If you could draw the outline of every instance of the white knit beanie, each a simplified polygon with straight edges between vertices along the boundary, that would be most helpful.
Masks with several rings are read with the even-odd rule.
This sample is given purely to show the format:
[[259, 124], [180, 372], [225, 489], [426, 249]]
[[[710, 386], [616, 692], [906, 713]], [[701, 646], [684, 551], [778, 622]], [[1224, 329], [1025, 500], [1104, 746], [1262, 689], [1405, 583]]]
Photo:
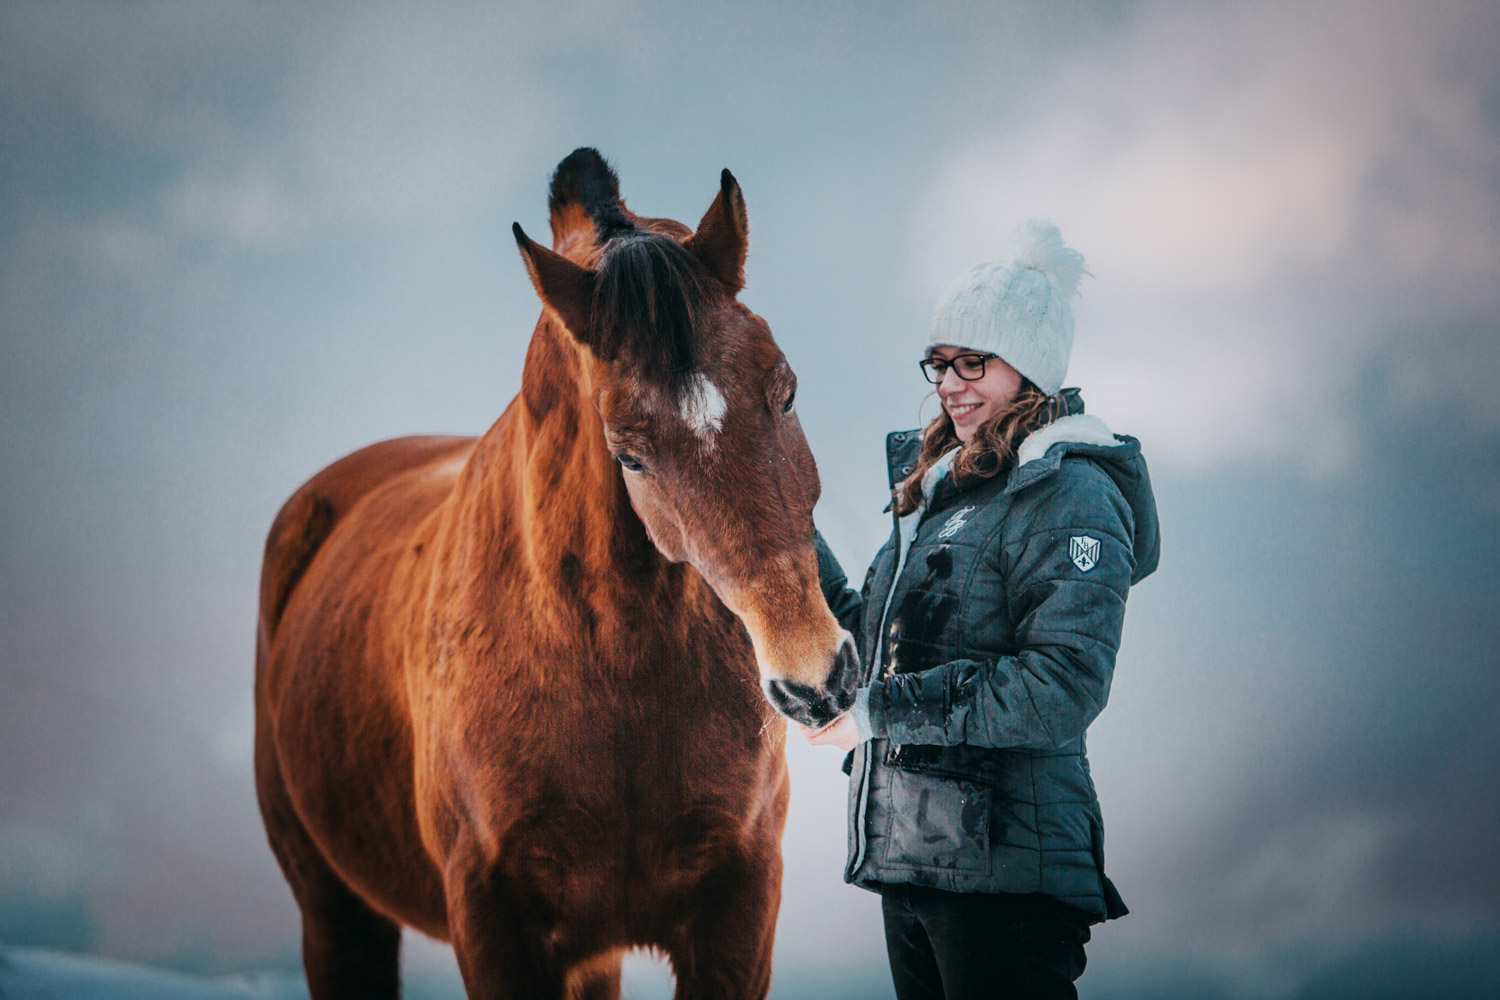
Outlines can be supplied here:
[[1012, 239], [1014, 256], [1008, 260], [978, 263], [960, 275], [944, 292], [933, 314], [928, 346], [955, 346], [997, 355], [1050, 396], [1061, 390], [1073, 341], [1073, 321], [1070, 299], [1077, 294], [1079, 282], [1086, 272], [1081, 254], [1064, 245], [1059, 229], [1048, 221], [1030, 220], [1018, 227]]

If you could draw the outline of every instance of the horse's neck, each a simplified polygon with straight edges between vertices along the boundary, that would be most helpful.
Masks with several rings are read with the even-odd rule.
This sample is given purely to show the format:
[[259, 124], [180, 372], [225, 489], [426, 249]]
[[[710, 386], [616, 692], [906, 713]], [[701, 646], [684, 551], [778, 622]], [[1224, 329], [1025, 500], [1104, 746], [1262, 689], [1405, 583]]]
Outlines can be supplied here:
[[[566, 577], [585, 575], [594, 582], [627, 577], [638, 587], [664, 580], [665, 562], [650, 542], [628, 499], [618, 469], [605, 444], [602, 424], [592, 401], [588, 375], [569, 338], [548, 323], [539, 324], [528, 351], [520, 395], [482, 439], [459, 487], [466, 534], [485, 540], [475, 547], [476, 555], [507, 561], [497, 572], [515, 573], [517, 555], [534, 580], [575, 587]], [[539, 595], [559, 588], [544, 587]]]
[[[606, 447], [602, 426], [574, 348], [563, 333], [538, 329], [528, 354], [521, 393], [478, 443], [436, 522], [448, 544], [438, 546], [447, 558], [428, 561], [434, 593], [444, 591], [442, 580], [457, 581], [459, 590], [439, 605], [449, 614], [494, 618], [527, 615], [545, 637], [548, 629], [565, 631], [600, 654], [574, 666], [592, 675], [649, 664], [658, 682], [670, 670], [691, 674], [731, 657], [740, 628], [693, 567], [668, 562], [652, 544], [626, 493], [618, 466]], [[662, 656], [663, 648], [695, 644], [681, 656]], [[704, 635], [717, 636], [712, 656], [703, 654]]]

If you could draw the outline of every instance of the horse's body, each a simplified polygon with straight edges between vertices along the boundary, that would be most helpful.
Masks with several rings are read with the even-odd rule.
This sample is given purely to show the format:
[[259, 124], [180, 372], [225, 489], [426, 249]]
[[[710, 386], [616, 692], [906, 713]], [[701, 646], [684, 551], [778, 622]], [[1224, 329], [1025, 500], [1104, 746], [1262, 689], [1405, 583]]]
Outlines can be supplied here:
[[[266, 548], [258, 649], [256, 782], [270, 841], [304, 915], [304, 962], [313, 996], [396, 996], [400, 925], [453, 942], [471, 997], [618, 996], [620, 955], [631, 946], [657, 947], [672, 960], [680, 997], [763, 997], [769, 985], [771, 940], [780, 891], [779, 841], [788, 801], [782, 730], [761, 690], [809, 722], [843, 709], [853, 673], [847, 646], [818, 597], [809, 532], [817, 484], [800, 435], [745, 405], [780, 358], [762, 324], [734, 301], [735, 283], [688, 310], [699, 349], [692, 379], [650, 377], [658, 345], [633, 341], [607, 295], [574, 294], [581, 274], [610, 279], [610, 239], [680, 256], [685, 246], [715, 275], [726, 217], [743, 263], [743, 201], [727, 172], [720, 196], [692, 239], [685, 226], [629, 215], [603, 162], [582, 150], [560, 165], [552, 196], [554, 246], [551, 255], [516, 231], [547, 310], [528, 348], [521, 393], [482, 438], [404, 438], [363, 448], [316, 475], [276, 517]], [[758, 487], [786, 507], [729, 510], [730, 497]], [[768, 449], [780, 449], [776, 483], [744, 481], [745, 468], [765, 478]], [[635, 474], [616, 465], [650, 449], [652, 469]], [[638, 341], [664, 321], [650, 298], [651, 322], [640, 324]], [[705, 419], [701, 383], [720, 395]], [[673, 279], [659, 267], [637, 271], [659, 284]], [[731, 386], [731, 371], [751, 371], [750, 387]]]

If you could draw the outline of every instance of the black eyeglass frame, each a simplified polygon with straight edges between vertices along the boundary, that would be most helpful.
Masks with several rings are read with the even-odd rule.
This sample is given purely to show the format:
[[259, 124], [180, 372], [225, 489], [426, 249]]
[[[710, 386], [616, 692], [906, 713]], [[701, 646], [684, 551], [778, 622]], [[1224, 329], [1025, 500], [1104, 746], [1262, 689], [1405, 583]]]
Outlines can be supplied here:
[[[919, 366], [929, 384], [940, 385], [947, 371], [952, 369], [962, 381], [978, 381], [986, 375], [987, 361], [998, 358], [998, 354], [974, 352], [955, 355], [951, 358], [928, 357], [920, 361]], [[978, 359], [978, 373], [973, 375], [965, 375], [961, 366], [954, 363], [971, 358]]]

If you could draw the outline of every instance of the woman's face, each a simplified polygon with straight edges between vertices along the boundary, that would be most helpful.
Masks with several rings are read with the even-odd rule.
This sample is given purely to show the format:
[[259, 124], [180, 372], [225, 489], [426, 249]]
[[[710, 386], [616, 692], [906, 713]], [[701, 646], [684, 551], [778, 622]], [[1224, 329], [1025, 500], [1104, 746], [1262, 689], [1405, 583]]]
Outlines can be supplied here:
[[[999, 357], [989, 356], [985, 362], [984, 375], [979, 379], [968, 381], [961, 379], [951, 364], [936, 388], [943, 406], [952, 419], [960, 442], [967, 443], [979, 427], [1013, 400], [1018, 394], [1022, 380], [1021, 374]], [[948, 361], [960, 355], [982, 353], [966, 348], [939, 345], [929, 352], [928, 357]]]

